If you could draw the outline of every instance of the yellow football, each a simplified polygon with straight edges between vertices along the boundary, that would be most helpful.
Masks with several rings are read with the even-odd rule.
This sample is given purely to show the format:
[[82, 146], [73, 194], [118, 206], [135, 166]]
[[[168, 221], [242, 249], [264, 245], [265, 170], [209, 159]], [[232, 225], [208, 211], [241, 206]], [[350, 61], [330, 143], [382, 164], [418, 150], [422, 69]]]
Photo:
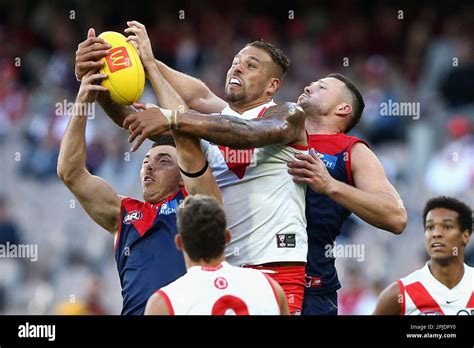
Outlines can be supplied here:
[[104, 64], [99, 73], [107, 74], [108, 78], [102, 81], [102, 86], [107, 88], [110, 93], [112, 100], [123, 105], [129, 105], [139, 100], [143, 93], [145, 82], [145, 76], [144, 69], [137, 51], [131, 43], [127, 42], [125, 36], [117, 32], [108, 31], [98, 35], [112, 46], [107, 56], [103, 58]]

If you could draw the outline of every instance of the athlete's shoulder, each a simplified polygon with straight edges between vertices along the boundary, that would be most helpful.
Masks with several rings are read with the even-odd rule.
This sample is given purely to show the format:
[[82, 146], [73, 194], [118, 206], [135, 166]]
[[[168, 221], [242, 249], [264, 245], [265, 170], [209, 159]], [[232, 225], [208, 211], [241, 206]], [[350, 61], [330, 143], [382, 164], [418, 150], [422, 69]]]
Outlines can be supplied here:
[[410, 273], [404, 277], [399, 280], [403, 285], [405, 285], [424, 280], [425, 278], [429, 273], [430, 272], [426, 263], [424, 266]]
[[[374, 315], [395, 315], [404, 314], [403, 303], [404, 303], [403, 296], [402, 285], [399, 280], [392, 283], [386, 288], [382, 292], [379, 297], [374, 313]], [[400, 301], [400, 295], [402, 295], [402, 301]]]

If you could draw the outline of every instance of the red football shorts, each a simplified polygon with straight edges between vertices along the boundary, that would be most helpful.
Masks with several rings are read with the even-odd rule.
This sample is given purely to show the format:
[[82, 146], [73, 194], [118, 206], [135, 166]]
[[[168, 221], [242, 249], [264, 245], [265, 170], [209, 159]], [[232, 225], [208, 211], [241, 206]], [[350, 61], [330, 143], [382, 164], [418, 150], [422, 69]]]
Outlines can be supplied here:
[[254, 266], [246, 265], [245, 267], [256, 269], [261, 271], [270, 276], [276, 281], [278, 282], [283, 289], [286, 295], [290, 314], [293, 315], [301, 315], [304, 291], [306, 286], [305, 277], [305, 265], [297, 266], [266, 266], [268, 265]]

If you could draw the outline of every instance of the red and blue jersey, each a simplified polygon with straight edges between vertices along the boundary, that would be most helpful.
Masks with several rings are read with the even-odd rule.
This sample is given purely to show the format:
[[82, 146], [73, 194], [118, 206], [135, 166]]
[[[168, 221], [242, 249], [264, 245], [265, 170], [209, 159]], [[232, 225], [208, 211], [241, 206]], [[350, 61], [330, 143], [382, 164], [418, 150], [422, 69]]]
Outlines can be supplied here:
[[[316, 284], [306, 289], [308, 291], [323, 293], [334, 291], [341, 287], [335, 266], [335, 259], [328, 254], [328, 245], [332, 249], [336, 238], [340, 233], [344, 221], [350, 216], [351, 212], [325, 195], [317, 193], [308, 186], [306, 194], [306, 210], [308, 241], [308, 253], [306, 271], [307, 275], [315, 278]], [[308, 135], [309, 147], [314, 149], [325, 165], [331, 176], [337, 180], [353, 186], [351, 167], [351, 150], [353, 145], [358, 142], [367, 143], [360, 139], [340, 133], [341, 134], [320, 134]]]
[[123, 304], [122, 315], [142, 315], [149, 297], [158, 289], [167, 285], [185, 274], [186, 270], [182, 252], [176, 249], [175, 238], [177, 233], [176, 214], [179, 204], [187, 195], [184, 189], [162, 201], [154, 204], [143, 202], [130, 198], [123, 199], [121, 203], [121, 221], [115, 245], [115, 256], [122, 289]]

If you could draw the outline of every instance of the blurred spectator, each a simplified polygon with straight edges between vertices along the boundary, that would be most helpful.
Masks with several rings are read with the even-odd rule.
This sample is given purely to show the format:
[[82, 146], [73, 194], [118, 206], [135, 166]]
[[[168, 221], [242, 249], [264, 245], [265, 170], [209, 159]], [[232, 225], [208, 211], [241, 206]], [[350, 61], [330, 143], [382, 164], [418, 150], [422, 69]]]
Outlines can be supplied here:
[[0, 137], [0, 142], [7, 136], [11, 128], [17, 125], [21, 121], [24, 116], [24, 111], [27, 94], [25, 88], [20, 83], [18, 79], [18, 72], [19, 68], [15, 67], [11, 60], [3, 59], [0, 54]]
[[100, 280], [98, 276], [93, 274], [89, 278], [87, 283], [84, 297], [80, 299], [74, 299], [74, 301], [69, 300], [61, 302], [55, 308], [54, 312], [59, 315], [103, 315], [107, 314], [102, 303], [101, 297], [103, 293], [103, 288], [102, 288]]
[[7, 242], [11, 244], [20, 244], [20, 235], [19, 230], [17, 224], [9, 214], [8, 211], [8, 202], [5, 196], [0, 194], [0, 244], [5, 245]]
[[473, 41], [471, 36], [463, 36], [455, 40], [455, 53], [451, 63], [453, 67], [441, 83], [440, 88], [442, 94], [449, 108], [454, 108], [474, 103], [474, 48]]
[[[4, 312], [6, 309], [8, 295], [21, 277], [20, 263], [21, 259], [17, 258], [10, 258], [2, 259], [8, 255], [6, 254], [0, 258], [0, 313]], [[10, 250], [11, 247], [17, 247], [21, 240], [18, 226], [16, 222], [9, 214], [8, 209], [8, 201], [4, 195], [0, 194], [0, 244], [5, 250]]]
[[468, 191], [470, 187], [474, 186], [474, 136], [471, 130], [471, 122], [469, 118], [464, 116], [456, 116], [448, 120], [447, 125], [447, 132], [452, 140], [431, 157], [425, 176], [425, 181], [428, 188], [435, 194], [451, 195], [456, 196], [464, 192]]

